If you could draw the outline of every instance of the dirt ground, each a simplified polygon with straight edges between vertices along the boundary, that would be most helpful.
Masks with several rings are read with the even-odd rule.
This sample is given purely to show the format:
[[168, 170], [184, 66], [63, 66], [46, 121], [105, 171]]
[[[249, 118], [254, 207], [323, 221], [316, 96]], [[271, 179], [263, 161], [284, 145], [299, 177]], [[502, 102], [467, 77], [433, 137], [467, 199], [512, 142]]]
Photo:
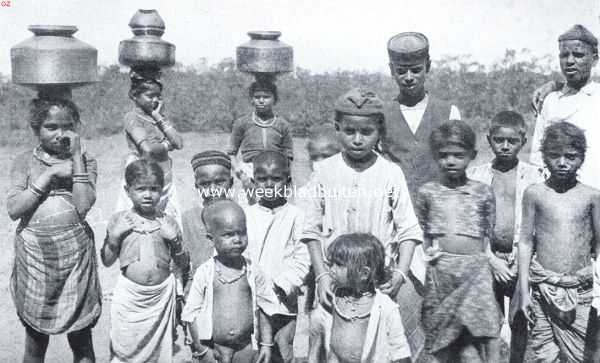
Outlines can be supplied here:
[[[0, 175], [0, 193], [3, 197], [0, 209], [0, 235], [4, 236], [1, 247], [3, 252], [0, 256], [0, 321], [7, 329], [0, 333], [0, 362], [19, 362], [22, 358], [24, 343], [24, 329], [18, 319], [10, 295], [8, 285], [14, 257], [13, 239], [16, 223], [10, 220], [6, 212], [5, 198], [9, 182], [11, 164], [14, 157], [20, 152], [32, 148], [32, 144], [20, 147], [0, 148], [0, 170], [5, 170]], [[126, 149], [125, 138], [121, 133], [113, 136], [84, 141], [85, 148], [98, 159], [99, 173], [97, 188], [97, 202], [89, 214], [87, 220], [93, 228], [96, 236], [96, 248], [100, 248], [105, 232], [106, 222], [114, 209], [122, 177]], [[224, 149], [228, 142], [228, 135], [222, 134], [203, 135], [195, 133], [184, 134], [185, 150], [173, 152], [175, 183], [178, 189], [182, 211], [186, 210], [198, 202], [197, 195], [193, 189], [193, 176], [189, 162], [192, 155], [200, 151], [210, 149]], [[93, 332], [94, 344], [98, 362], [107, 362], [109, 358], [109, 314], [112, 290], [118, 274], [117, 263], [110, 268], [106, 268], [100, 264], [99, 273], [103, 291], [103, 313]], [[302, 185], [307, 181], [309, 170], [303, 139], [295, 139], [295, 160], [293, 166], [293, 180], [298, 185]], [[65, 335], [51, 337], [46, 362], [67, 362], [72, 360]], [[307, 346], [307, 318], [300, 315], [295, 345], [296, 356], [301, 357], [306, 356]], [[188, 362], [190, 358], [189, 349], [184, 346], [180, 336], [175, 362]]]

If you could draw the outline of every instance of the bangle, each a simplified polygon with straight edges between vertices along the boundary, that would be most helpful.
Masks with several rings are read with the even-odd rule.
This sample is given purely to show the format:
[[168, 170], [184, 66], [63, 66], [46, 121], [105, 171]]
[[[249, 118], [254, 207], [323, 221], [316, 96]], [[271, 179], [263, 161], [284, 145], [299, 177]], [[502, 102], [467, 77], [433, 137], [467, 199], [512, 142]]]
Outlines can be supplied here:
[[408, 281], [408, 279], [406, 275], [401, 269], [397, 268], [396, 268], [392, 271], [398, 272], [401, 276], [402, 277], [404, 282]]
[[328, 271], [324, 272], [323, 272], [316, 276], [315, 281], [315, 283], [319, 283], [320, 280], [326, 276], [330, 274], [329, 273]]
[[205, 349], [204, 350], [200, 352], [196, 351], [192, 352], [192, 358], [201, 358], [205, 355], [207, 354], [210, 349], [209, 347], [205, 347]]
[[259, 341], [259, 345], [262, 346], [269, 347], [273, 347], [274, 345], [274, 343], [260, 342]]
[[46, 193], [46, 192], [34, 183], [30, 183], [30, 184], [28, 189], [34, 194], [39, 197], [43, 197]]
[[72, 177], [83, 177], [87, 178], [89, 177], [89, 173], [72, 173]]
[[172, 150], [173, 149], [172, 144], [169, 140], [166, 139], [161, 142], [164, 145], [168, 151]]
[[73, 176], [72, 179], [72, 183], [89, 183], [89, 179], [86, 175], [85, 177], [81, 176]]

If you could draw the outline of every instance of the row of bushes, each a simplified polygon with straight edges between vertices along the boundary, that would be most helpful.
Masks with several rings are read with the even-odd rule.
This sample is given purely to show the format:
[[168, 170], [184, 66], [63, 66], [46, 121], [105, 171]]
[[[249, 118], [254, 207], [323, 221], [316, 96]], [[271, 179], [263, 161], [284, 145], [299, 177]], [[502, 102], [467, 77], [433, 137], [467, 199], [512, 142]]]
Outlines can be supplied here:
[[[469, 61], [469, 57], [448, 57], [434, 62], [426, 84], [431, 93], [454, 102], [459, 107], [464, 118], [480, 132], [487, 122], [498, 110], [509, 109], [521, 112], [530, 123], [532, 119], [529, 103], [532, 91], [538, 86], [551, 79], [556, 79], [559, 75], [551, 70], [549, 58], [530, 58], [526, 61], [518, 60], [522, 54], [508, 49], [504, 58], [491, 66]], [[178, 66], [165, 72], [163, 77], [166, 112], [181, 131], [211, 132], [229, 131], [234, 120], [250, 110], [247, 94], [247, 88], [253, 78], [235, 70], [232, 59], [227, 59], [201, 72], [191, 67]], [[297, 135], [302, 136], [310, 126], [330, 121], [333, 114], [333, 105], [337, 97], [352, 87], [361, 85], [373, 89], [384, 99], [391, 100], [397, 93], [397, 87], [389, 74], [370, 72], [343, 71], [315, 74], [306, 69], [297, 68], [295, 73], [282, 76], [278, 79], [280, 101], [276, 110], [291, 122]], [[127, 73], [116, 64], [100, 69], [100, 82], [74, 91], [74, 101], [81, 108], [86, 137], [118, 133], [122, 128], [122, 117], [132, 105], [127, 96], [129, 83]], [[27, 116], [30, 99], [35, 96], [34, 92], [11, 83], [4, 78], [0, 78], [0, 125], [0, 145], [20, 144], [29, 134]]]

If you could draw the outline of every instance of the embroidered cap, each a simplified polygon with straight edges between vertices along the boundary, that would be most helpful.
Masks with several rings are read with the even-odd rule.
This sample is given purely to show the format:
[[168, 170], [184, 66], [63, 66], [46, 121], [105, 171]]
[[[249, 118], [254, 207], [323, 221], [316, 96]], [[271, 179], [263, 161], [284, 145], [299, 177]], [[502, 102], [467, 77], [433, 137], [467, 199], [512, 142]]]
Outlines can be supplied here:
[[372, 91], [359, 88], [354, 88], [343, 95], [336, 101], [335, 108], [336, 113], [335, 120], [339, 121], [341, 114], [360, 115], [374, 115], [379, 114], [383, 115], [383, 110], [384, 108], [383, 103], [379, 97]]
[[225, 153], [221, 151], [213, 150], [209, 150], [198, 153], [192, 157], [191, 161], [191, 165], [194, 172], [198, 167], [208, 165], [220, 165], [226, 167], [227, 169], [231, 169], [231, 160], [229, 156]]
[[404, 64], [411, 65], [416, 63], [420, 63], [429, 59], [429, 43], [428, 39], [424, 34], [417, 32], [404, 32], [391, 37], [387, 44], [388, 54], [391, 62], [398, 64]]

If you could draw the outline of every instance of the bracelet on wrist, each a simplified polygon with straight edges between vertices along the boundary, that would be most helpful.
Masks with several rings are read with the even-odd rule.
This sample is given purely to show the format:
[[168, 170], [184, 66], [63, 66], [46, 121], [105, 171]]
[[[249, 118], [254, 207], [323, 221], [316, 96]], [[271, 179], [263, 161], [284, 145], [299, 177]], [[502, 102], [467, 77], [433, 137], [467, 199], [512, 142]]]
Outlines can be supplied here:
[[273, 347], [274, 345], [274, 343], [263, 342], [259, 342], [260, 347], [261, 346], [268, 347]]
[[209, 347], [205, 347], [205, 349], [201, 351], [193, 351], [192, 354], [192, 358], [198, 359], [203, 357], [207, 354], [210, 349]]
[[408, 281], [408, 279], [406, 275], [401, 269], [397, 268], [396, 268], [392, 271], [394, 271], [400, 274], [403, 279], [403, 283], [404, 282]]
[[46, 195], [48, 193], [34, 183], [30, 183], [30, 184], [28, 189], [34, 194], [39, 197], [42, 197]]
[[329, 272], [327, 271], [325, 272], [323, 272], [316, 276], [315, 280], [315, 284], [316, 283], [318, 284], [320, 280], [322, 280], [324, 277], [329, 275]]

